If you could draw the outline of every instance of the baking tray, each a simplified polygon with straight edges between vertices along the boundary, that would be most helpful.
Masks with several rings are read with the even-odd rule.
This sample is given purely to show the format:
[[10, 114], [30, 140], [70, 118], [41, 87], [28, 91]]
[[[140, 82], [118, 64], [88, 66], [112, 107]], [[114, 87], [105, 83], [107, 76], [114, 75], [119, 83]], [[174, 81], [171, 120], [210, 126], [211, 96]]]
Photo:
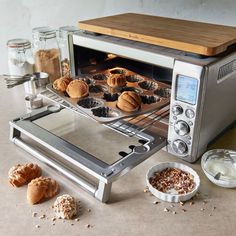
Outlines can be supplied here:
[[[89, 86], [89, 96], [84, 98], [76, 99], [71, 98], [65, 93], [58, 91], [53, 88], [52, 84], [47, 85], [47, 89], [49, 90], [58, 96], [63, 100], [73, 106], [77, 111], [82, 112], [93, 119], [100, 123], [108, 123], [116, 121], [120, 119], [136, 116], [157, 110], [162, 108], [170, 103], [170, 86], [164, 83], [159, 82], [133, 72], [127, 69], [119, 67], [117, 67], [107, 70], [100, 71], [95, 73], [83, 75], [75, 78], [80, 79], [86, 82]], [[119, 96], [122, 92], [127, 90], [137, 92], [141, 96], [142, 102], [140, 109], [134, 112], [125, 112], [121, 110], [117, 107], [117, 100]], [[118, 88], [112, 88], [108, 86], [106, 80], [111, 74], [123, 74], [126, 76], [127, 80], [126, 86]]]

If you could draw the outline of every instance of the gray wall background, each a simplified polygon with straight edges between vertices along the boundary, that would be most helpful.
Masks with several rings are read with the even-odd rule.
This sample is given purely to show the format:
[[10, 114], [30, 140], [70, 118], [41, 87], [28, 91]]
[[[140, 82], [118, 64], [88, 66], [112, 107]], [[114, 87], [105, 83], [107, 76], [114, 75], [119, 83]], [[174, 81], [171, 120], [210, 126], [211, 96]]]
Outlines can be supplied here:
[[0, 74], [8, 72], [7, 63], [7, 57], [6, 40], [14, 38], [26, 38], [31, 39], [31, 28], [39, 26], [51, 26], [57, 28], [66, 25], [76, 25], [79, 20], [105, 16], [119, 13], [130, 12], [134, 12], [143, 13], [174, 18], [186, 19], [227, 25], [236, 26], [236, 0], [0, 0]]

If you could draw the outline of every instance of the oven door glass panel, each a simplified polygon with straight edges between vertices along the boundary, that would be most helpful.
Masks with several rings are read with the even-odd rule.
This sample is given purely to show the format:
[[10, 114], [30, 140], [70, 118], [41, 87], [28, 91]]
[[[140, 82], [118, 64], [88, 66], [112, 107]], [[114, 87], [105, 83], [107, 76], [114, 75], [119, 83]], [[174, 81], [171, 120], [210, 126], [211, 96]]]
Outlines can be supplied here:
[[33, 122], [39, 126], [47, 130], [57, 136], [78, 147], [88, 153], [94, 156], [104, 162], [110, 165], [122, 158], [119, 154], [120, 150], [128, 153], [132, 150], [128, 149], [130, 145], [136, 145], [141, 146], [137, 138], [133, 137], [128, 137], [94, 121], [88, 118], [81, 115], [75, 113], [66, 109], [64, 109], [57, 113], [53, 113], [49, 115], [34, 121]]

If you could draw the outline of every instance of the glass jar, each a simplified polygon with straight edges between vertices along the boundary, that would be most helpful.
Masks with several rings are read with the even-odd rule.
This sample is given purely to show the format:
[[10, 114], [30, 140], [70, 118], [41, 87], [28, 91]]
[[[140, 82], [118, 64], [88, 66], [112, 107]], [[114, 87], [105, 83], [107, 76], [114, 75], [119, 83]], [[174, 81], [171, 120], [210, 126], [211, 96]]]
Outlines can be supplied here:
[[33, 44], [35, 63], [35, 68], [36, 72], [45, 72], [49, 74], [49, 78], [50, 82], [52, 82], [61, 77], [60, 66], [60, 52], [55, 30], [49, 27], [36, 27], [38, 28], [34, 28], [32, 32], [33, 36]]
[[73, 33], [79, 30], [78, 29], [78, 28], [74, 26], [64, 26], [59, 28], [59, 44], [61, 55], [61, 63], [62, 75], [65, 76], [70, 76], [70, 67], [69, 56], [68, 39], [68, 35]]
[[9, 74], [11, 75], [22, 76], [26, 74], [32, 74], [34, 71], [34, 62], [31, 48], [31, 44], [29, 40], [25, 39], [12, 39], [7, 42], [8, 54], [8, 64]]

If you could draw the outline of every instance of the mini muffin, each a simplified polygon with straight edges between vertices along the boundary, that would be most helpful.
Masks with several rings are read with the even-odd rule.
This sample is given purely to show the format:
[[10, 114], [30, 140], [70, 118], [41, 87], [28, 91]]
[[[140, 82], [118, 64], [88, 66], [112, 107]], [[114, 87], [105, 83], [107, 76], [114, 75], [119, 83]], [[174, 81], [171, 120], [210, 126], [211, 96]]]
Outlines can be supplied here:
[[74, 215], [75, 217], [77, 214], [77, 207], [76, 202], [74, 198], [68, 194], [64, 194], [60, 196], [59, 196], [54, 203], [53, 207], [56, 214], [58, 218], [67, 219], [72, 219]]
[[27, 193], [27, 199], [29, 203], [34, 204], [41, 202], [43, 200], [45, 200], [53, 197], [58, 194], [60, 190], [60, 186], [59, 185], [55, 180], [48, 177], [42, 177], [41, 175], [41, 177], [34, 179], [28, 184]]
[[75, 79], [76, 80], [72, 80], [67, 87], [66, 91], [68, 95], [72, 98], [81, 98], [87, 96], [89, 93], [89, 86], [85, 82], [81, 80]]
[[120, 74], [114, 74], [110, 76], [107, 80], [107, 84], [111, 87], [113, 88], [125, 86], [126, 84], [126, 77], [124, 75]]
[[62, 77], [58, 79], [56, 79], [53, 83], [53, 88], [56, 90], [63, 92], [65, 92], [67, 87], [70, 82], [71, 81], [69, 77]]
[[41, 168], [36, 164], [30, 163], [26, 164], [18, 164], [10, 169], [8, 175], [9, 173], [9, 181], [11, 185], [15, 187], [19, 187], [32, 180], [33, 179], [41, 176], [42, 172]]
[[141, 100], [140, 96], [136, 93], [132, 91], [125, 91], [118, 97], [117, 107], [123, 111], [128, 112], [133, 112], [139, 109], [141, 105]]

